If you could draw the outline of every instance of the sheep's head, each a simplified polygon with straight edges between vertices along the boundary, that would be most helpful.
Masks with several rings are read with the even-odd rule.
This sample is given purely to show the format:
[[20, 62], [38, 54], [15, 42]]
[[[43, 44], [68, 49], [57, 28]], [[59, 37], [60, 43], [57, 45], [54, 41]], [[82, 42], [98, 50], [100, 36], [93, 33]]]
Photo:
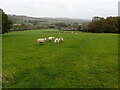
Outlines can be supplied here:
[[44, 38], [45, 41], [48, 39]]

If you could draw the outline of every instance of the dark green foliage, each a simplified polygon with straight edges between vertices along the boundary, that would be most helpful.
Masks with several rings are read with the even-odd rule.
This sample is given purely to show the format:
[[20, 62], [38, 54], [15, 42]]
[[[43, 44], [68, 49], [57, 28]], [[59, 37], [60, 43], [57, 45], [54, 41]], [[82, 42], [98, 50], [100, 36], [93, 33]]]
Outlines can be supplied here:
[[114, 17], [114, 19], [115, 19], [117, 23], [118, 33], [120, 33], [120, 16], [118, 17]]
[[99, 17], [94, 17], [91, 23], [87, 23], [89, 24], [83, 26], [82, 29], [83, 32], [87, 32], [98, 33], [118, 33], [120, 29], [120, 17], [107, 17], [106, 19]]
[[8, 17], [2, 10], [2, 34], [6, 33], [7, 31], [8, 33], [12, 25], [12, 21], [8, 19]]

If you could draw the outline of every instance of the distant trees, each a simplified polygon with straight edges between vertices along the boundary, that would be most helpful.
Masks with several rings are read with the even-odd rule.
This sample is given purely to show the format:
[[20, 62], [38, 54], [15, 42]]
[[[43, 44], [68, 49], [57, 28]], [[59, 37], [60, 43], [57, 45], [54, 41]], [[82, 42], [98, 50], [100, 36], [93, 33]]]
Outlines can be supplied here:
[[8, 33], [12, 25], [12, 21], [8, 19], [8, 16], [4, 13], [2, 9], [0, 9], [0, 11], [2, 15], [2, 34], [6, 33], [7, 31]]
[[43, 29], [47, 29], [51, 27], [51, 25], [37, 25], [23, 24], [13, 24], [11, 30], [12, 31], [19, 31], [30, 30]]
[[99, 17], [93, 17], [92, 22], [91, 22], [87, 24], [86, 24], [81, 28], [83, 32], [87, 32], [98, 33], [116, 33], [120, 32], [120, 17], [107, 17], [106, 19]]
[[67, 23], [63, 22], [58, 22], [60, 23], [56, 23], [55, 26], [56, 28], [60, 30], [71, 31], [76, 31], [80, 30], [81, 26], [79, 23], [71, 23], [65, 22]]
[[81, 26], [79, 23], [69, 23], [61, 22], [57, 22], [59, 23], [47, 24], [36, 25], [28, 24], [13, 24], [11, 30], [12, 31], [18, 31], [29, 30], [42, 29], [52, 29], [50, 28], [54, 29], [52, 28], [56, 29], [70, 31], [76, 31], [80, 30]]
[[60, 29], [64, 27], [65, 28], [69, 25], [64, 22], [57, 22], [59, 23], [55, 23], [56, 28], [60, 30], [62, 30]]

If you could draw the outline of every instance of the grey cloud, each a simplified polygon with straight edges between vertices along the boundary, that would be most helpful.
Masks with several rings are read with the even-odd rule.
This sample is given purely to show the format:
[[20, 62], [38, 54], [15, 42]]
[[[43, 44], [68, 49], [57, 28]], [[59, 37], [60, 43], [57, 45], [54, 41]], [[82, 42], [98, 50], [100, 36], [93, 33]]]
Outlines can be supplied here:
[[120, 0], [10, 0], [4, 1], [6, 0], [1, 0], [0, 4], [0, 8], [2, 8], [6, 13], [11, 14], [24, 15], [33, 16], [42, 17], [46, 16], [53, 17], [63, 17], [80, 18], [87, 18], [91, 19], [93, 16], [97, 15], [105, 17], [112, 15], [110, 16], [117, 16], [118, 12], [118, 1]]

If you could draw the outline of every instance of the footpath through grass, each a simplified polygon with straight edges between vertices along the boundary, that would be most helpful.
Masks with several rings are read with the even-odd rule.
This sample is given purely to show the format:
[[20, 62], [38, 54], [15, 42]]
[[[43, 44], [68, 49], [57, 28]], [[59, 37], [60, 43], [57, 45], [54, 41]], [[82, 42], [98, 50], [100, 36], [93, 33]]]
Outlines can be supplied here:
[[[103, 34], [81, 33], [76, 34], [72, 33], [44, 33], [43, 34], [41, 30], [35, 30], [31, 31], [13, 32], [3, 35], [3, 87], [18, 88], [28, 88], [26, 87], [33, 88], [117, 88], [118, 86], [118, 61], [117, 63], [118, 55], [118, 35], [116, 34]], [[60, 36], [64, 38], [64, 42], [58, 45], [52, 42], [47, 42], [43, 45], [38, 45], [36, 41], [39, 38], [50, 37], [48, 36], [60, 37]], [[43, 30], [46, 31], [54, 31], [49, 29], [50, 30]]]

